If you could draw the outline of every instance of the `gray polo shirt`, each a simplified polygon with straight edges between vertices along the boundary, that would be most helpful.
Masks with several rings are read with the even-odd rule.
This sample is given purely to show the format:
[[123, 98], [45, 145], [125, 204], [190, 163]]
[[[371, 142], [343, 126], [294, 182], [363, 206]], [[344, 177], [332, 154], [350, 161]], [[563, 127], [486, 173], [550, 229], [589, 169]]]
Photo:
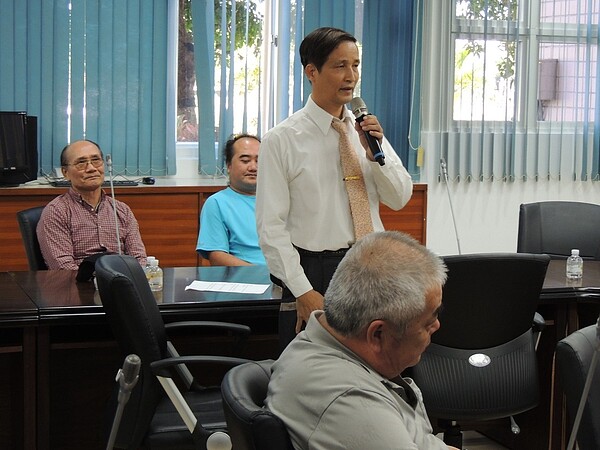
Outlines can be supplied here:
[[[296, 449], [348, 450], [381, 449], [447, 449], [446, 445], [432, 433], [432, 427], [427, 417], [420, 390], [410, 378], [399, 381], [400, 385], [382, 377], [332, 336], [322, 327], [317, 318], [323, 311], [314, 311], [311, 316], [306, 327], [285, 350], [274, 365], [265, 406], [282, 419], [286, 426]], [[396, 393], [401, 388], [412, 390], [408, 396]], [[412, 400], [413, 406], [402, 397]]]

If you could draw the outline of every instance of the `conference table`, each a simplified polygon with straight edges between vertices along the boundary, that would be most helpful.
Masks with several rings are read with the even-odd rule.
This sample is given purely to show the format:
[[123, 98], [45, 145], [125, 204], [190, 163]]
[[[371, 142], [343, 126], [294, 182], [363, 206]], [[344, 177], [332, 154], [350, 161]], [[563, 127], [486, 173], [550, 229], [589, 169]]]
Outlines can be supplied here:
[[[11, 447], [36, 448], [105, 448], [105, 405], [113, 390], [116, 371], [123, 362], [106, 320], [99, 295], [92, 282], [80, 283], [75, 281], [75, 271], [0, 272], [0, 358], [8, 363], [16, 374], [2, 376], [7, 386], [0, 386], [0, 442], [17, 443]], [[277, 318], [281, 292], [270, 281], [267, 269], [263, 266], [241, 267], [194, 267], [164, 268], [164, 289], [154, 294], [165, 322], [184, 320], [220, 320], [247, 324], [253, 329], [245, 357], [256, 359], [276, 358], [278, 353]], [[565, 276], [565, 261], [550, 261], [538, 308], [548, 323], [538, 350], [540, 372], [542, 376], [542, 396], [540, 406], [522, 418], [522, 435], [518, 437], [506, 436], [504, 442], [511, 448], [562, 448], [565, 437], [563, 404], [559, 383], [553, 377], [553, 356], [556, 342], [579, 327], [578, 305], [600, 302], [600, 262], [585, 261], [583, 279], [576, 282], [568, 281]], [[195, 280], [240, 283], [263, 284], [268, 288], [261, 294], [198, 291], [186, 289]], [[214, 337], [181, 335], [176, 337], [176, 345], [182, 354], [218, 352], [225, 344]], [[536, 429], [527, 429], [529, 422]], [[16, 393], [9, 388], [17, 386]]]
[[[35, 429], [36, 375], [35, 369], [36, 365], [35, 341], [38, 316], [38, 308], [8, 272], [0, 272], [0, 362], [0, 389], [0, 447], [4, 447], [3, 443], [11, 442], [11, 431], [15, 430], [23, 437], [25, 430]], [[19, 389], [3, 389], [14, 384], [19, 384]], [[22, 368], [14, 373], [11, 369], [16, 366]]]

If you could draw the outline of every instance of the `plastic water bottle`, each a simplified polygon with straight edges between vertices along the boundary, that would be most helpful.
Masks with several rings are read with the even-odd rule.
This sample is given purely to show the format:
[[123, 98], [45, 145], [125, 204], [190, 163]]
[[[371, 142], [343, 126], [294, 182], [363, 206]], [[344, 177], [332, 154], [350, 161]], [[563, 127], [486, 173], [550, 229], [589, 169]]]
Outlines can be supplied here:
[[159, 266], [159, 259], [152, 259], [150, 262], [150, 267], [148, 273], [147, 271], [147, 276], [150, 287], [152, 291], [162, 291], [163, 287], [163, 270]]
[[581, 279], [583, 271], [583, 259], [579, 255], [579, 249], [571, 249], [571, 256], [567, 257], [566, 270], [566, 277], [569, 279]]
[[150, 276], [149, 274], [151, 267], [151, 261], [157, 259], [153, 256], [147, 256], [146, 264], [144, 268], [144, 273], [145, 273], [148, 280], [148, 281], [150, 280]]

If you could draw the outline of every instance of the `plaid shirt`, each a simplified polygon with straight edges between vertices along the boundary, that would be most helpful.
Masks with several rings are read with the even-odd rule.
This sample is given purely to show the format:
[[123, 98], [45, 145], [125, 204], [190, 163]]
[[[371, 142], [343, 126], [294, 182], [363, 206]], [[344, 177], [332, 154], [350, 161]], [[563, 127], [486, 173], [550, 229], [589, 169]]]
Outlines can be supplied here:
[[[37, 234], [43, 256], [49, 269], [58, 269], [77, 270], [80, 264], [85, 257], [102, 252], [119, 253], [113, 208], [113, 199], [102, 192], [98, 207], [94, 208], [84, 201], [75, 190], [69, 188], [68, 192], [55, 198], [45, 207], [37, 227]], [[121, 252], [135, 257], [142, 265], [146, 265], [146, 251], [140, 235], [138, 223], [129, 207], [124, 203], [117, 200], [114, 204], [117, 211]]]

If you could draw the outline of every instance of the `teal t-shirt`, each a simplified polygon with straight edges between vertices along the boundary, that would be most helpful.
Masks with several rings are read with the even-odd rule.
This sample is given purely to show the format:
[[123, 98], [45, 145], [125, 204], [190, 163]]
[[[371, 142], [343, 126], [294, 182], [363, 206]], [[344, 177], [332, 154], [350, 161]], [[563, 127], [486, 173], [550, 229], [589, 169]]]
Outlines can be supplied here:
[[255, 196], [239, 194], [229, 187], [210, 196], [205, 202], [202, 208], [200, 218], [200, 229], [197, 246], [197, 250], [204, 258], [208, 258], [208, 252], [215, 251], [222, 251], [228, 253], [252, 264], [266, 264], [263, 254], [259, 246], [255, 215]]

